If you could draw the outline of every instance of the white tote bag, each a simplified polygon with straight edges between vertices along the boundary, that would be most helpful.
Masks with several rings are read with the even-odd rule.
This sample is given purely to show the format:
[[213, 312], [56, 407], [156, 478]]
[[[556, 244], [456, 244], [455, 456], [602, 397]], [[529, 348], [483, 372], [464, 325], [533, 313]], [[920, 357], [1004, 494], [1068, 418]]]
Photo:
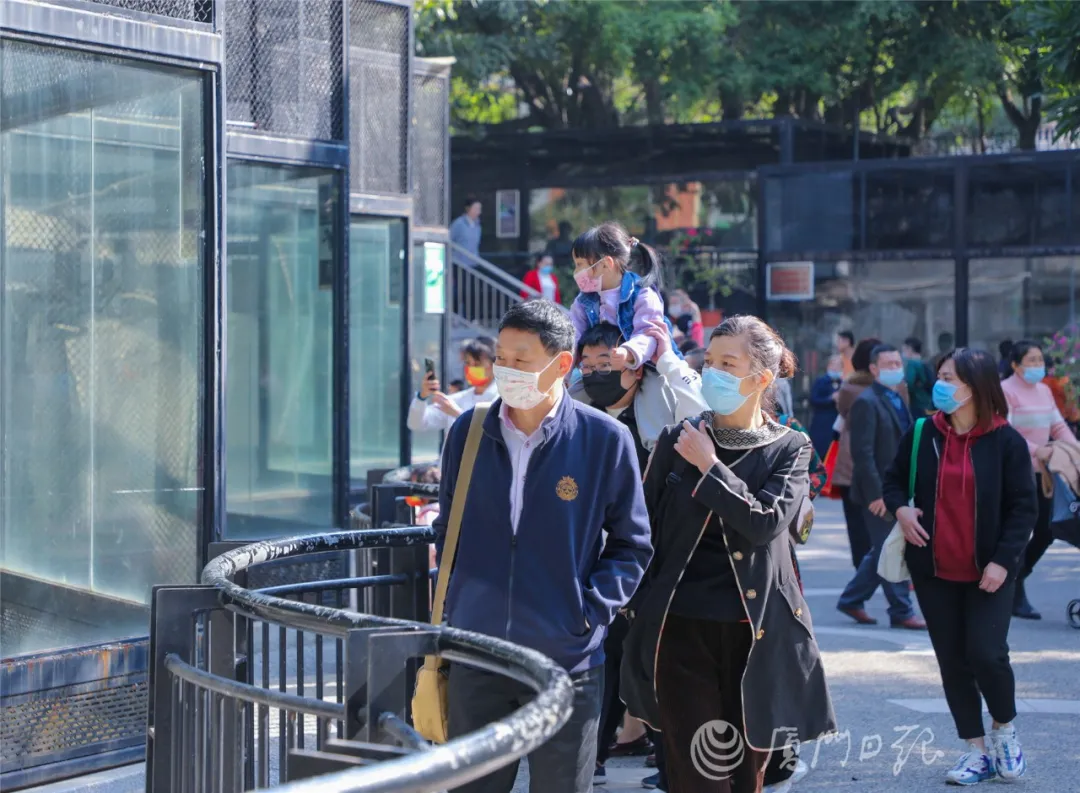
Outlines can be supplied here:
[[[879, 559], [877, 571], [879, 576], [887, 582], [898, 583], [910, 580], [910, 574], [905, 560], [906, 540], [898, 521], [892, 529], [884, 542]], [[918, 419], [915, 424], [911, 459], [909, 467], [909, 505], [913, 506], [917, 469], [918, 453], [925, 419]]]

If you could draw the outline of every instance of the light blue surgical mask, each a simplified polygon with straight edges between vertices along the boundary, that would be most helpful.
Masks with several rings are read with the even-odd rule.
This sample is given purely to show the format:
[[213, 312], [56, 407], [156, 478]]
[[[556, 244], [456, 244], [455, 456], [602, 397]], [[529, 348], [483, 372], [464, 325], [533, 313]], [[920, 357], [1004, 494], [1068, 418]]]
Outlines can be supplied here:
[[939, 380], [935, 384], [932, 391], [932, 399], [934, 407], [946, 414], [952, 414], [967, 402], [971, 397], [960, 402], [954, 397], [959, 387], [958, 385]]
[[1028, 383], [1033, 385], [1041, 382], [1046, 376], [1046, 370], [1045, 366], [1041, 366], [1037, 367], [1025, 367], [1023, 371], [1023, 379]]
[[829, 370], [827, 373], [830, 378], [834, 381], [840, 381], [843, 377], [843, 371]]
[[904, 373], [903, 369], [887, 369], [879, 371], [878, 379], [881, 384], [888, 388], [896, 388], [904, 379]]
[[747, 378], [738, 378], [727, 372], [710, 367], [703, 368], [701, 389], [704, 400], [713, 411], [721, 415], [730, 415], [740, 409], [750, 397], [740, 394], [741, 381]]
[[551, 274], [554, 269], [553, 265], [544, 265], [540, 267], [540, 272], [543, 274]]

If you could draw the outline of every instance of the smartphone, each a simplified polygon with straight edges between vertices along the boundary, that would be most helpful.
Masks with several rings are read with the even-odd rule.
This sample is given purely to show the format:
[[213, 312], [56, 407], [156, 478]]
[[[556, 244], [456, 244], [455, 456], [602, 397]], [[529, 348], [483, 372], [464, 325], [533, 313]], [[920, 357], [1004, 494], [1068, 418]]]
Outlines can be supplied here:
[[424, 364], [425, 368], [425, 379], [432, 379], [435, 375], [435, 364], [433, 360], [429, 358], [425, 358]]

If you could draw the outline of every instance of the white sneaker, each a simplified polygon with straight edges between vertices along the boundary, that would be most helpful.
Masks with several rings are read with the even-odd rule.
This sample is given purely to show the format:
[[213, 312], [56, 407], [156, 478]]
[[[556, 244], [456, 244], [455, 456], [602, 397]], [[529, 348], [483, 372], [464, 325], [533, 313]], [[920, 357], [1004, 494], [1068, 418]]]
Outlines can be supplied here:
[[1016, 729], [1011, 723], [991, 731], [989, 750], [993, 753], [996, 771], [1002, 780], [1010, 781], [1018, 779], [1026, 773], [1026, 761], [1016, 735]]
[[955, 785], [973, 785], [991, 779], [995, 776], [994, 760], [977, 747], [974, 743], [971, 743], [967, 752], [962, 755], [955, 766], [946, 773], [946, 782]]

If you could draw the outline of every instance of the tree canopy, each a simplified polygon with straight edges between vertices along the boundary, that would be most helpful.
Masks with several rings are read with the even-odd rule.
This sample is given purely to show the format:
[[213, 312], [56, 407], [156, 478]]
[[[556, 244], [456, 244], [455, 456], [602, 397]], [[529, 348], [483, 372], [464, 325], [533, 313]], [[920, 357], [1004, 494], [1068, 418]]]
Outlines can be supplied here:
[[967, 2], [960, 0], [801, 0], [745, 2], [726, 0], [423, 0], [417, 4], [417, 44], [420, 55], [451, 55], [457, 58], [452, 89], [453, 123], [461, 131], [481, 124], [517, 128], [591, 128], [649, 123], [682, 123], [786, 116], [851, 125], [857, 116], [863, 129], [921, 139], [936, 131], [969, 128], [978, 134], [1011, 129], [1019, 147], [1032, 148], [1044, 113], [1058, 122], [1058, 131], [1075, 132], [1080, 126], [1080, 4], [1066, 0]]

